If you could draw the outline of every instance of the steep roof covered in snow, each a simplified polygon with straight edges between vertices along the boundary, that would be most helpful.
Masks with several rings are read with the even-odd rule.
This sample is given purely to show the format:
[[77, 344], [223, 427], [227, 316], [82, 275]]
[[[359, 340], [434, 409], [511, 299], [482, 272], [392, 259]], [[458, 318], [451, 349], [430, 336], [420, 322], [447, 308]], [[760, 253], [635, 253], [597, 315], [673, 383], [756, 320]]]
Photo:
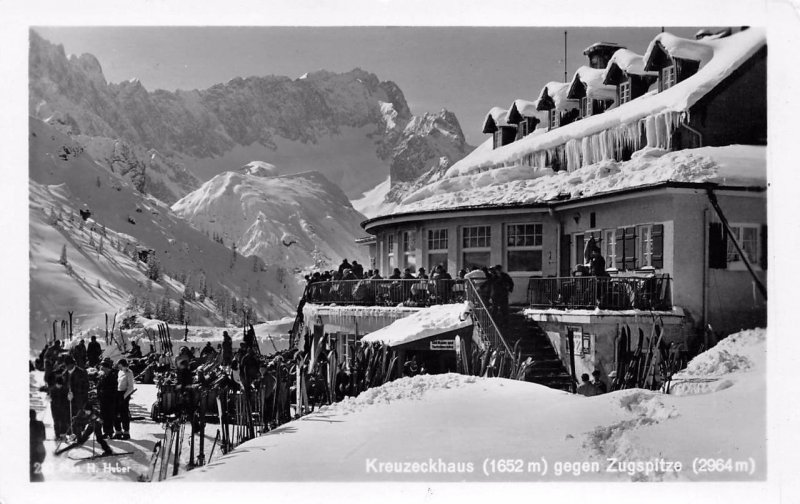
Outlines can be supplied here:
[[541, 123], [546, 117], [546, 113], [543, 111], [537, 110], [538, 100], [534, 101], [530, 101], [521, 99], [517, 99], [512, 103], [507, 116], [507, 121], [512, 124], [518, 124], [523, 118], [530, 117], [536, 117]]
[[614, 53], [608, 63], [607, 67], [603, 71], [603, 81], [607, 82], [608, 74], [617, 69], [628, 74], [637, 75], [649, 75], [656, 76], [656, 72], [645, 71], [643, 56], [627, 49], [620, 49]]
[[[507, 145], [464, 158], [448, 169], [445, 178], [483, 171], [490, 168], [520, 163], [525, 156], [564, 144], [573, 139], [579, 140], [603, 131], [634, 124], [638, 121], [666, 113], [683, 113], [731, 74], [766, 44], [765, 30], [752, 28], [722, 39], [696, 41], [695, 43], [707, 46], [714, 56], [693, 75], [662, 92], [643, 96], [598, 115], [591, 116], [536, 136], [529, 136]], [[553, 82], [544, 87], [540, 96], [540, 105], [550, 87], [559, 86], [564, 93], [554, 93], [565, 99], [568, 84]]]
[[550, 81], [542, 89], [536, 102], [538, 110], [551, 110], [549, 109], [563, 110], [569, 106], [576, 106], [574, 101], [568, 100], [567, 95], [569, 88], [569, 83], [565, 83], [554, 81]]
[[499, 107], [493, 107], [487, 114], [482, 128], [483, 133], [494, 133], [498, 127], [511, 126], [507, 121], [508, 115], [508, 111]]
[[[716, 52], [714, 46], [708, 43], [716, 39], [707, 39], [695, 40], [678, 37], [668, 32], [663, 32], [656, 36], [649, 45], [643, 57], [645, 65], [645, 70], [654, 70], [653, 61], [657, 51], [661, 50], [666, 52], [670, 57], [690, 60], [699, 61], [701, 66], [709, 62], [714, 56]], [[757, 33], [762, 30], [756, 30]]]
[[595, 99], [616, 99], [616, 87], [603, 84], [603, 77], [605, 70], [592, 68], [588, 66], [581, 66], [574, 74], [569, 86], [568, 98], [579, 98], [576, 95], [577, 86], [585, 86], [586, 96]]

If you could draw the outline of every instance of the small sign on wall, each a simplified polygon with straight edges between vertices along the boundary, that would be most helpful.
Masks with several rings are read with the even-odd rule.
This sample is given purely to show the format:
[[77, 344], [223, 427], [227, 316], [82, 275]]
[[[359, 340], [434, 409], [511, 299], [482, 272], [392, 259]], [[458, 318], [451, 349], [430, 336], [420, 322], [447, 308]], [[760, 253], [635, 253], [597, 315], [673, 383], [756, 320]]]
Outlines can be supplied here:
[[429, 344], [430, 350], [445, 351], [447, 350], [452, 351], [455, 349], [454, 340], [431, 340]]
[[582, 335], [582, 348], [581, 353], [584, 355], [589, 355], [591, 352], [591, 345], [592, 335], [590, 334], [586, 334]]

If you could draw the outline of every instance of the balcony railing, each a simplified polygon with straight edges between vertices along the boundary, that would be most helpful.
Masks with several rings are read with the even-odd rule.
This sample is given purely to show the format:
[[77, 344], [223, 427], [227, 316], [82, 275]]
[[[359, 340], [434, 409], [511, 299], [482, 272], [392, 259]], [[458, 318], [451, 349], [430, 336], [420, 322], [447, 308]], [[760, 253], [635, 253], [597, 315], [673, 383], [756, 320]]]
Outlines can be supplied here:
[[669, 275], [652, 275], [647, 276], [613, 277], [574, 277], [530, 278], [528, 288], [528, 302], [532, 308], [593, 309], [596, 308], [614, 310], [638, 309], [643, 310], [672, 310], [671, 279]]
[[440, 304], [457, 303], [465, 301], [465, 286], [462, 280], [435, 280], [413, 279], [403, 280], [383, 279], [379, 280], [369, 279], [361, 280], [339, 280], [318, 282], [307, 285], [305, 300], [309, 303], [372, 306], [395, 306], [399, 305], [423, 307]]

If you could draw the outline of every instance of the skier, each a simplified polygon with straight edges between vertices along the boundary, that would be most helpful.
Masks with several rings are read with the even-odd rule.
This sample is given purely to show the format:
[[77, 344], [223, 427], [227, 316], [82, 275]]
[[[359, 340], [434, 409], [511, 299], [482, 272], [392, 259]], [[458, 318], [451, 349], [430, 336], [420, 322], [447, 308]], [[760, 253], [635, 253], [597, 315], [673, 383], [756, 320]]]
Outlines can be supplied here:
[[103, 455], [110, 455], [114, 453], [107, 443], [102, 432], [102, 426], [97, 414], [93, 409], [90, 403], [87, 402], [75, 416], [72, 421], [73, 432], [79, 432], [75, 442], [67, 446], [56, 451], [54, 455], [61, 455], [67, 451], [84, 444], [89, 438], [93, 434], [103, 450]]
[[68, 391], [65, 385], [63, 376], [60, 375], [55, 378], [54, 383], [48, 388], [48, 394], [50, 398], [51, 412], [53, 419], [54, 434], [56, 439], [60, 439], [66, 436], [69, 430], [69, 425], [70, 421]]
[[601, 378], [601, 374], [599, 370], [595, 369], [592, 373], [593, 379], [592, 384], [594, 385], [598, 395], [602, 394], [607, 393], [608, 389], [606, 384]]
[[232, 340], [227, 331], [223, 331], [222, 354], [222, 366], [230, 366], [233, 356], [232, 344]]
[[90, 367], [94, 367], [100, 362], [100, 358], [103, 353], [100, 344], [96, 340], [96, 336], [93, 335], [88, 345], [86, 353], [88, 364]]
[[100, 365], [101, 370], [97, 388], [97, 395], [100, 408], [100, 414], [103, 432], [106, 437], [112, 437], [114, 433], [114, 423], [116, 415], [117, 395], [117, 385], [118, 387], [117, 374], [113, 370], [113, 361], [109, 358], [105, 358]]
[[29, 410], [30, 420], [30, 482], [42, 482], [44, 479], [41, 466], [46, 456], [46, 451], [44, 445], [44, 441], [46, 438], [44, 423], [36, 419], [36, 412], [33, 408]]
[[84, 339], [80, 339], [79, 343], [72, 350], [72, 355], [75, 360], [78, 367], [82, 368], [86, 368], [87, 358], [87, 349], [85, 345]]
[[132, 371], [129, 369], [127, 360], [123, 358], [117, 362], [118, 375], [117, 376], [117, 417], [115, 421], [115, 439], [130, 439], [130, 412], [129, 407], [131, 396], [134, 391], [134, 377]]
[[596, 387], [590, 382], [589, 375], [584, 372], [581, 376], [582, 383], [578, 386], [577, 391], [578, 394], [588, 397], [594, 396], [598, 394]]
[[68, 391], [67, 395], [70, 403], [71, 414], [74, 415], [87, 401], [90, 387], [87, 372], [81, 368], [76, 366], [75, 360], [70, 354], [64, 357], [65, 370], [63, 371], [64, 381]]

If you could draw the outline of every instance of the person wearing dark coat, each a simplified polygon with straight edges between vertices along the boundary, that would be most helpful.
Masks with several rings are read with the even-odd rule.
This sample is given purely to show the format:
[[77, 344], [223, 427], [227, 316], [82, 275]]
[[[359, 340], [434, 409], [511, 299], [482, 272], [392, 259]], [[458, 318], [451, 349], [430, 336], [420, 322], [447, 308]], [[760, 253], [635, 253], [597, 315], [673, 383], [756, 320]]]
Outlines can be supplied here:
[[118, 377], [115, 371], [113, 361], [109, 358], [105, 358], [100, 365], [101, 371], [97, 386], [97, 396], [100, 408], [100, 416], [102, 424], [102, 429], [105, 436], [110, 437], [114, 436], [114, 422], [116, 415]]
[[251, 346], [242, 357], [240, 363], [240, 376], [243, 386], [247, 389], [252, 382], [258, 378], [260, 370], [260, 363], [254, 349]]
[[493, 280], [490, 284], [491, 290], [492, 314], [496, 321], [504, 325], [507, 321], [509, 313], [509, 294], [513, 291], [514, 283], [510, 276], [502, 270], [502, 265], [497, 264], [492, 270]]
[[60, 438], [67, 435], [69, 430], [70, 417], [68, 391], [65, 385], [63, 376], [58, 375], [55, 379], [54, 382], [48, 389], [48, 394], [50, 398], [50, 402], [51, 412], [53, 419], [54, 434], [56, 439]]
[[339, 266], [338, 268], [338, 272], [340, 275], [344, 273], [344, 270], [348, 269], [352, 269], [352, 265], [350, 264], [346, 258], [345, 258]]
[[230, 366], [233, 358], [232, 340], [227, 331], [223, 331], [222, 354], [222, 366]]
[[375, 269], [372, 276], [371, 275], [371, 279], [379, 280], [382, 279], [378, 269]]
[[128, 358], [142, 358], [143, 354], [141, 348], [136, 341], [131, 341], [131, 349], [128, 354]]
[[76, 365], [75, 360], [71, 355], [67, 355], [64, 359], [65, 369], [63, 373], [65, 385], [68, 391], [68, 397], [71, 407], [71, 411], [73, 415], [81, 409], [88, 401], [89, 385], [88, 375], [86, 371]]
[[408, 280], [413, 279], [415, 278], [411, 273], [409, 268], [405, 268], [402, 275], [401, 279]]
[[392, 275], [389, 277], [387, 278], [392, 279], [401, 279], [402, 277], [399, 268], [394, 268]]
[[72, 420], [72, 426], [73, 432], [77, 433], [77, 438], [75, 442], [56, 451], [54, 455], [61, 455], [67, 451], [84, 444], [89, 438], [93, 434], [103, 450], [103, 455], [109, 455], [113, 453], [112, 449], [108, 445], [102, 432], [102, 424], [96, 411], [92, 408], [91, 404], [87, 402], [75, 416]]
[[216, 353], [216, 352], [211, 343], [212, 342], [207, 342], [206, 344], [201, 351], [200, 355], [201, 359], [208, 361], [207, 360], [211, 357], [209, 356], [213, 357]]
[[32, 409], [29, 410], [30, 422], [30, 482], [40, 482], [44, 481], [42, 470], [42, 462], [44, 462], [46, 455], [44, 444], [46, 436], [44, 423], [36, 419], [36, 411]]
[[609, 276], [606, 270], [606, 265], [605, 260], [602, 256], [599, 249], [596, 248], [592, 250], [589, 265], [590, 275], [598, 277], [604, 277]]
[[80, 339], [79, 343], [72, 349], [71, 353], [76, 362], [76, 365], [81, 368], [85, 368], [87, 361], [87, 349], [84, 340]]
[[364, 272], [363, 265], [359, 264], [355, 259], [352, 263], [351, 269], [357, 278], [363, 278], [364, 274]]
[[256, 343], [256, 335], [254, 329], [252, 325], [250, 325], [250, 328], [246, 331], [244, 335], [243, 340], [247, 348], [255, 347]]
[[86, 353], [88, 365], [93, 367], [100, 363], [100, 359], [103, 352], [100, 344], [96, 340], [96, 336], [91, 336], [91, 339], [88, 345]]

